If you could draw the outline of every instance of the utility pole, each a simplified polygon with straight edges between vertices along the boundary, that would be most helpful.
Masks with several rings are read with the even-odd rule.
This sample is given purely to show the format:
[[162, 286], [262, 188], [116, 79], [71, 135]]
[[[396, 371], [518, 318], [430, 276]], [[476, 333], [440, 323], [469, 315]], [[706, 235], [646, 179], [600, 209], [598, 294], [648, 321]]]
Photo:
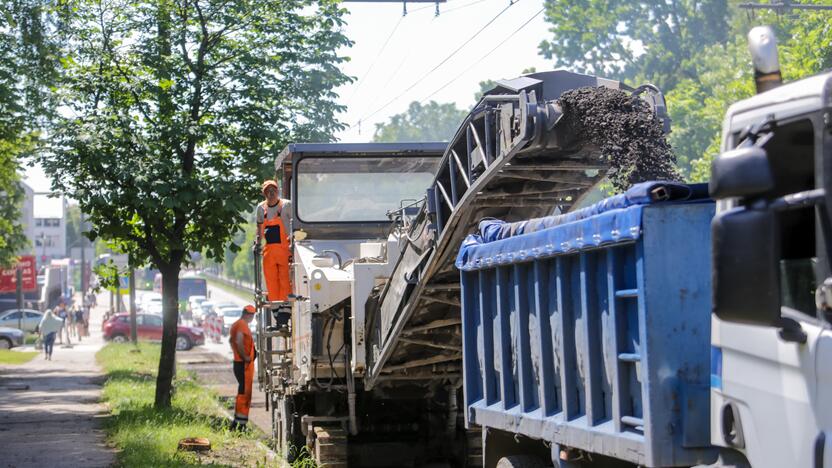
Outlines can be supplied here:
[[130, 335], [131, 342], [135, 345], [137, 345], [137, 321], [135, 295], [135, 270], [131, 265], [129, 272], [129, 301], [130, 323]]
[[83, 295], [87, 295], [86, 294], [88, 287], [86, 283], [86, 257], [85, 252], [87, 241], [84, 235], [84, 227], [85, 222], [83, 210], [80, 213], [80, 225], [81, 247], [81, 279], [80, 281], [81, 291]]
[[22, 268], [18, 265], [16, 272], [16, 295], [18, 314], [19, 315], [18, 322], [18, 329], [22, 330], [23, 304], [23, 281]]

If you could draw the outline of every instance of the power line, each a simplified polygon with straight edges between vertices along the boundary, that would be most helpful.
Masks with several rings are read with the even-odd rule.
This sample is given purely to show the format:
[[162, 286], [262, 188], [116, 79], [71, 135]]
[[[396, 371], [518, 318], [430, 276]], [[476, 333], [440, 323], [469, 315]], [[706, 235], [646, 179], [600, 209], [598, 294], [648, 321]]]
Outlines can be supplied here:
[[447, 56], [432, 68], [421, 76], [403, 91], [380, 107], [361, 118], [356, 122], [349, 126], [350, 129], [360, 124], [360, 122], [368, 119], [387, 107], [421, 83], [423, 79], [430, 75], [446, 63], [468, 44], [472, 41], [502, 15], [512, 6], [519, 2], [516, 1], [509, 4], [465, 41]]
[[[433, 7], [433, 5], [425, 5], [409, 12], [403, 13], [377, 53], [371, 64], [364, 73], [357, 81], [350, 95], [347, 100], [345, 105], [349, 107], [368, 75], [374, 68], [378, 60], [386, 48], [391, 39], [397, 30], [402, 21], [408, 13], [411, 14]], [[379, 89], [385, 89], [390, 82], [396, 75], [413, 51], [413, 44], [412, 41], [405, 57], [399, 64], [382, 87]], [[463, 9], [487, 0], [477, 0], [465, 4], [457, 6], [443, 13], [451, 12]]]
[[459, 10], [472, 6], [476, 4], [483, 2], [487, 0], [476, 0], [463, 5], [462, 5], [443, 11], [441, 11], [442, 14], [446, 14]]
[[368, 68], [356, 83], [356, 85], [347, 101], [347, 108], [351, 102], [363, 83], [365, 79], [375, 66], [378, 60], [385, 50], [391, 39], [399, 27], [405, 17], [403, 14], [396, 23], [394, 27], [390, 32]]
[[474, 62], [464, 70], [420, 101], [418, 102], [422, 104], [435, 95], [457, 80], [497, 50], [538, 16], [543, 12], [543, 7], [533, 15], [488, 52]]

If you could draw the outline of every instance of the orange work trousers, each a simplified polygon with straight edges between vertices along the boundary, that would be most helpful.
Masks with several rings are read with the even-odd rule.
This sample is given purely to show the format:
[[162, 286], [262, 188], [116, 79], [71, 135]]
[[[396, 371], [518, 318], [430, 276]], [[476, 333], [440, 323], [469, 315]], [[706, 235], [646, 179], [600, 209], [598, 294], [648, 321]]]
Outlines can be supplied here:
[[267, 245], [263, 257], [263, 269], [267, 290], [267, 296], [269, 301], [287, 301], [291, 290], [289, 268], [289, 258], [287, 253], [276, 248], [272, 250]]
[[233, 366], [234, 374], [238, 383], [238, 389], [236, 397], [234, 421], [239, 425], [243, 425], [247, 424], [252, 398], [252, 390], [254, 371], [254, 360], [247, 363], [243, 361], [234, 361]]

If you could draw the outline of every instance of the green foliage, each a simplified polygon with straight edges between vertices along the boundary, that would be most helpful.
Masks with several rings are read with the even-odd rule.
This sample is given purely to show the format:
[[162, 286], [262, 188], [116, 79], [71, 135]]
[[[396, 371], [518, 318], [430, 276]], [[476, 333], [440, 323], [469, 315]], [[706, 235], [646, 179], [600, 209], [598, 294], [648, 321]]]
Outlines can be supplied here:
[[[171, 408], [160, 410], [153, 409], [154, 391], [153, 386], [155, 367], [160, 355], [160, 345], [139, 342], [138, 348], [128, 344], [108, 344], [95, 356], [105, 370], [107, 379], [102, 394], [111, 414], [105, 425], [109, 441], [118, 448], [118, 466], [194, 466], [214, 463], [229, 466], [252, 466], [265, 455], [256, 443], [256, 432], [241, 433], [227, 429], [227, 418], [214, 393], [201, 386], [190, 372], [181, 370], [177, 374], [176, 389]], [[209, 455], [199, 458], [193, 453], [177, 451], [178, 440], [187, 437], [206, 437], [212, 442], [212, 450]]]
[[72, 111], [56, 125], [54, 154], [46, 154], [40, 160], [56, 187], [78, 201], [93, 224], [91, 236], [117, 240], [137, 265], [150, 260], [161, 269], [179, 265], [189, 251], [203, 251], [217, 259], [257, 192], [257, 181], [268, 173], [269, 161], [288, 141], [327, 140], [341, 127], [333, 115], [342, 108], [336, 104], [333, 89], [349, 79], [336, 68], [344, 60], [333, 51], [349, 41], [339, 32], [342, 10], [332, 1], [250, 2], [161, 2], [150, 5], [127, 2], [98, 3], [79, 0], [65, 20], [64, 80], [59, 103]]
[[682, 0], [670, 1], [656, 0], [637, 2], [624, 0], [545, 0], [545, 13], [552, 37], [540, 43], [540, 51], [543, 56], [555, 60], [555, 66], [611, 77], [636, 78], [653, 82], [664, 89], [673, 88], [680, 79], [698, 79], [697, 62], [703, 49], [714, 44], [723, 43], [728, 39], [730, 11], [727, 0]]
[[240, 245], [241, 249], [237, 253], [231, 265], [231, 278], [247, 282], [254, 282], [254, 264], [253, 253], [250, 247], [252, 246], [255, 240], [257, 231], [256, 224], [252, 221], [245, 225], [243, 230], [244, 236]]
[[46, 85], [52, 82], [54, 58], [49, 43], [44, 37], [46, 29], [42, 2], [31, 0], [0, 0], [0, 266], [8, 266], [14, 263], [17, 255], [29, 245], [20, 222], [20, 205], [25, 194], [19, 184], [19, 160], [33, 149], [37, 134], [38, 119], [44, 116], [50, 102], [46, 93]]
[[128, 253], [134, 267], [150, 262], [162, 272], [164, 311], [163, 349], [156, 399], [158, 407], [169, 406], [177, 319], [177, 278], [183, 263], [190, 261], [190, 252], [205, 252], [210, 258], [222, 259], [227, 243], [258, 193], [259, 181], [268, 173], [274, 156], [290, 141], [330, 140], [333, 132], [343, 127], [334, 117], [343, 108], [335, 102], [335, 88], [351, 80], [337, 68], [344, 59], [335, 51], [351, 43], [340, 33], [343, 11], [335, 0], [289, 0], [276, 3], [263, 0], [232, 2], [213, 0], [164, 0], [153, 2], [70, 0], [59, 9], [62, 76], [56, 102], [63, 110], [50, 130], [54, 145], [38, 159], [47, 174], [53, 178], [53, 188], [78, 201], [92, 225], [88, 237], [112, 242], [116, 251]]
[[[680, 168], [691, 181], [706, 181], [709, 177], [710, 163], [720, 150], [720, 130], [725, 112], [732, 103], [751, 96], [755, 92], [746, 36], [751, 27], [767, 23], [775, 27], [780, 43], [780, 57], [784, 78], [788, 81], [811, 75], [832, 67], [832, 24], [828, 11], [792, 11], [787, 16], [761, 11], [750, 17], [722, 0], [695, 1], [691, 0], [638, 2], [599, 0], [546, 0], [546, 14], [554, 37], [541, 43], [541, 54], [556, 61], [554, 65], [631, 81], [634, 85], [649, 80], [659, 85], [665, 93], [673, 129], [669, 139], [676, 153]], [[806, 3], [825, 4], [824, 0], [814, 0]]]
[[24, 364], [32, 360], [32, 359], [39, 354], [37, 352], [21, 351], [23, 352], [0, 349], [0, 364], [7, 365], [19, 365]]
[[463, 119], [467, 115], [467, 111], [459, 109], [452, 103], [446, 103], [442, 104], [432, 101], [424, 105], [414, 101], [409, 106], [408, 110], [404, 113], [393, 115], [387, 123], [377, 124], [373, 142], [410, 142], [433, 141], [447, 141], [451, 138]]
[[0, 138], [0, 267], [7, 267], [14, 264], [19, 253], [27, 247], [29, 243], [25, 236], [24, 227], [19, 223], [20, 215], [20, 207], [25, 194], [19, 184], [17, 156], [20, 147], [12, 140], [14, 136], [7, 138]]

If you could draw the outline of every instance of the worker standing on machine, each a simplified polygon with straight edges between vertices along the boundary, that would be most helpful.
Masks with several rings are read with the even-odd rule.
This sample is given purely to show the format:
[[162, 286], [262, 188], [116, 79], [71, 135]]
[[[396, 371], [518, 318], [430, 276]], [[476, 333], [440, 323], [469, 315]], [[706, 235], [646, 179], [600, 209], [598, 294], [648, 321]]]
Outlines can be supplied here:
[[262, 191], [265, 201], [258, 205], [256, 211], [256, 221], [258, 225], [258, 241], [265, 238], [265, 246], [263, 250], [263, 272], [266, 284], [268, 301], [286, 301], [290, 292], [289, 257], [290, 259], [289, 233], [291, 206], [291, 201], [279, 198], [278, 184], [273, 180], [266, 180], [262, 186]]
[[243, 308], [242, 316], [232, 326], [229, 333], [229, 339], [234, 356], [233, 371], [238, 384], [238, 389], [236, 397], [234, 419], [234, 429], [245, 429], [251, 405], [253, 378], [255, 370], [254, 361], [256, 355], [253, 338], [249, 326], [255, 316], [256, 310], [253, 305], [248, 305]]

